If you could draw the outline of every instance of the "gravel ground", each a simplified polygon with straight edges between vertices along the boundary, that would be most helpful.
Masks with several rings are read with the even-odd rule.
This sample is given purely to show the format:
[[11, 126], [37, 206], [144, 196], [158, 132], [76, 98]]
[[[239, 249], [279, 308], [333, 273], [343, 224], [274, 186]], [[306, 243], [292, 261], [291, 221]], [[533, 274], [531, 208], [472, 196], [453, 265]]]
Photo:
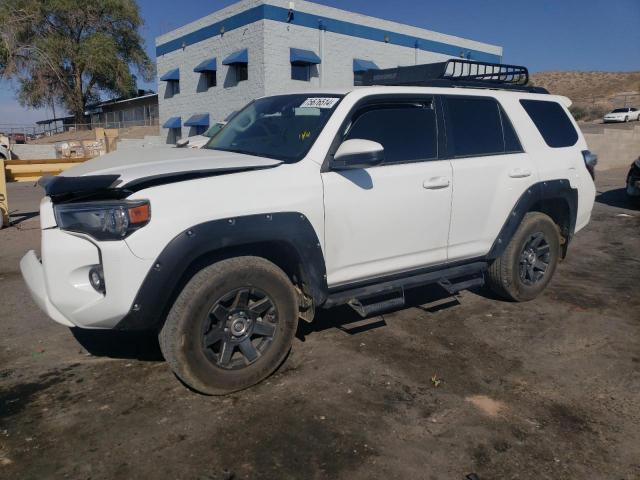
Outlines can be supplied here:
[[28, 185], [9, 185], [10, 208], [18, 210], [16, 226], [0, 231], [0, 478], [25, 479], [58, 478], [83, 479], [158, 478], [193, 479], [461, 479], [473, 472], [481, 479], [640, 479], [640, 209], [627, 203], [623, 189], [625, 170], [599, 172], [599, 193], [591, 224], [578, 235], [545, 295], [530, 303], [517, 304], [498, 301], [482, 290], [447, 298], [431, 288], [410, 292], [411, 307], [364, 321], [344, 307], [324, 312], [313, 326], [302, 325], [289, 358], [275, 375], [252, 389], [225, 397], [203, 397], [183, 387], [167, 369], [151, 336], [74, 332], [48, 320], [29, 298], [18, 271], [18, 260], [28, 248], [38, 248], [37, 190]]

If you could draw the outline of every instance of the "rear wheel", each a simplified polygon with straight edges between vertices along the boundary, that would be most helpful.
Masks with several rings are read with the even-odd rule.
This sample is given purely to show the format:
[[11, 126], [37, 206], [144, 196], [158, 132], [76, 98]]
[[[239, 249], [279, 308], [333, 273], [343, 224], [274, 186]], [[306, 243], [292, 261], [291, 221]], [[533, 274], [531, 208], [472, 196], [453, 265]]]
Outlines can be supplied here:
[[489, 286], [494, 292], [503, 297], [515, 301], [526, 301], [534, 299], [546, 288], [554, 273], [561, 254], [559, 229], [552, 219], [543, 213], [531, 212], [526, 214], [518, 229], [501, 256], [495, 260], [490, 267], [488, 273]]
[[176, 300], [159, 335], [161, 349], [165, 358], [174, 372], [185, 384], [202, 393], [211, 394], [224, 394], [247, 388], [261, 381], [275, 371], [287, 354], [296, 331], [298, 318], [298, 305], [294, 288], [286, 274], [278, 267], [265, 259], [247, 256], [224, 260], [202, 270], [191, 279]]

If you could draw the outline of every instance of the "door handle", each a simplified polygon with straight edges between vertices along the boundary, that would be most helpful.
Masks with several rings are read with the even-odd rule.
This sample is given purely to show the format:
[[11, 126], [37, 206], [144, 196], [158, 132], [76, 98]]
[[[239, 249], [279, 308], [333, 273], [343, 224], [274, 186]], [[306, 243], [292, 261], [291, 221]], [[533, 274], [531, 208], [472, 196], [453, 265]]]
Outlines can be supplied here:
[[531, 176], [532, 173], [531, 170], [516, 168], [509, 172], [509, 177], [514, 178], [523, 178]]
[[433, 177], [423, 182], [423, 187], [426, 189], [433, 189], [431, 190], [438, 189], [447, 188], [450, 184], [450, 180], [445, 177]]

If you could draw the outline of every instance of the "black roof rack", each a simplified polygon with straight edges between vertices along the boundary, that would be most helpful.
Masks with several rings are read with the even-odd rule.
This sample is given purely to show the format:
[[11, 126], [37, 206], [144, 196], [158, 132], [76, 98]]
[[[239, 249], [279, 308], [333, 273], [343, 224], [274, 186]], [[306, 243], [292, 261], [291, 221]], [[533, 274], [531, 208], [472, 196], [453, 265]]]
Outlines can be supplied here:
[[444, 62], [366, 71], [358, 85], [375, 86], [417, 86], [450, 87], [485, 88], [515, 90], [536, 93], [549, 93], [545, 88], [528, 86], [529, 78], [528, 69], [522, 66], [474, 61], [464, 59], [452, 59]]

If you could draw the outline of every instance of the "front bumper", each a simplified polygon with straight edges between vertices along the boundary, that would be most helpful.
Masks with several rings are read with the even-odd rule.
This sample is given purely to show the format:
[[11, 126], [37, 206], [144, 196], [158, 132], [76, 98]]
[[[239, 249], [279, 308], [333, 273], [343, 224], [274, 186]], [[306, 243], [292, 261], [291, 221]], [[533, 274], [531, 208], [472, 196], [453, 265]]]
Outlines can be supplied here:
[[[45, 197], [40, 207], [41, 229], [41, 260], [34, 251], [29, 251], [20, 262], [20, 268], [27, 287], [36, 304], [53, 320], [65, 326], [96, 329], [111, 329], [129, 313], [138, 290], [153, 263], [153, 259], [141, 259], [134, 254], [125, 241], [97, 241], [85, 235], [70, 233], [56, 227], [51, 202]], [[89, 271], [96, 266], [102, 266], [106, 290], [104, 294], [95, 290], [89, 282]]]
[[33, 249], [24, 256], [20, 262], [20, 268], [22, 275], [30, 294], [39, 308], [45, 312], [49, 317], [58, 323], [68, 327], [74, 327], [75, 325], [62, 315], [56, 307], [51, 302], [48, 296], [45, 284], [45, 278], [42, 264]]

